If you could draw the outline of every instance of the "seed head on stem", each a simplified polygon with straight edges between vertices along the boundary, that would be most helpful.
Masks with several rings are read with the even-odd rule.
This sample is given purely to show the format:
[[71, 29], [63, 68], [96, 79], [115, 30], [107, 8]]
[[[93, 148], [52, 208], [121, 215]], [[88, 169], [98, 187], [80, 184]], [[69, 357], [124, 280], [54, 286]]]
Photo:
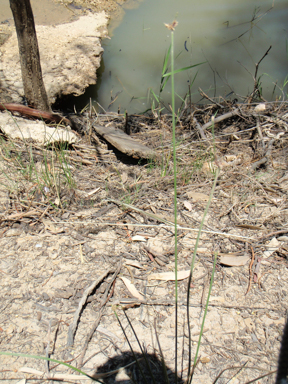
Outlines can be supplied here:
[[173, 31], [174, 31], [176, 27], [178, 24], [179, 23], [175, 20], [170, 24], [168, 24], [164, 23], [165, 27], [170, 30]]

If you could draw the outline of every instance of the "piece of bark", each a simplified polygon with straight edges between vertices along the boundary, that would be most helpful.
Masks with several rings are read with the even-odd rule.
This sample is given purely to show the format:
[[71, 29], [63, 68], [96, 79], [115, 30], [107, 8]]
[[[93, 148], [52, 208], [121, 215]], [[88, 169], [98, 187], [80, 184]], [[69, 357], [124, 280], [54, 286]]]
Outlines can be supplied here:
[[143, 144], [137, 141], [126, 134], [123, 131], [112, 126], [106, 127], [97, 124], [93, 124], [93, 127], [97, 133], [101, 136], [118, 150], [123, 153], [136, 159], [140, 159], [141, 158], [146, 159], [150, 159], [155, 157], [156, 155], [154, 151]]

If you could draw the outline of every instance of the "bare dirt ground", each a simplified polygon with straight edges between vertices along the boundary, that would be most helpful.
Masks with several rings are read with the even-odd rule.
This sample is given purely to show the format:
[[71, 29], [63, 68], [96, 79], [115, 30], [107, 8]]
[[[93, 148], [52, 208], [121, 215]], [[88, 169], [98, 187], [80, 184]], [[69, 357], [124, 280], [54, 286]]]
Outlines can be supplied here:
[[[141, 345], [150, 355], [154, 374], [161, 364], [159, 348], [155, 334], [155, 326], [171, 382], [175, 382], [175, 313], [174, 284], [170, 275], [157, 277], [155, 273], [173, 272], [175, 268], [174, 231], [172, 140], [171, 116], [147, 117], [131, 116], [128, 122], [132, 137], [157, 151], [157, 158], [146, 161], [126, 158], [115, 152], [100, 138], [93, 134], [93, 122], [125, 128], [125, 117], [111, 114], [95, 117], [85, 126], [77, 144], [65, 151], [44, 150], [34, 143], [10, 142], [3, 136], [1, 140], [0, 243], [2, 252], [0, 258], [1, 289], [0, 312], [0, 350], [49, 357], [80, 368], [89, 375], [99, 374], [102, 382], [130, 382], [129, 375], [136, 375], [136, 382], [142, 382], [134, 364], [117, 372], [109, 378], [101, 376], [99, 372], [107, 372], [132, 362], [129, 346], [115, 315], [115, 309], [135, 352], [141, 351], [125, 315], [130, 319]], [[190, 291], [189, 316], [191, 335], [191, 355], [194, 360], [215, 253], [218, 257], [198, 361], [192, 383], [226, 383], [231, 379], [236, 383], [247, 383], [261, 376], [256, 383], [275, 383], [275, 374], [265, 375], [276, 370], [279, 350], [287, 309], [288, 272], [287, 267], [288, 243], [288, 146], [288, 124], [287, 103], [266, 104], [265, 110], [255, 111], [255, 105], [234, 106], [220, 103], [185, 110], [177, 126], [177, 159], [178, 271], [184, 271], [183, 279], [179, 281], [178, 336], [178, 382], [184, 382], [188, 372], [189, 348], [187, 322], [187, 277], [191, 264], [198, 231], [215, 177], [215, 169], [219, 166], [220, 172], [198, 246]], [[91, 380], [58, 363], [25, 357], [0, 355], [0, 383], [21, 382], [50, 382], [85, 383]], [[216, 114], [220, 116], [232, 111], [232, 117], [213, 123], [214, 133], [204, 125]], [[164, 382], [162, 369], [154, 381]], [[149, 374], [144, 373], [148, 383], [153, 382]]]

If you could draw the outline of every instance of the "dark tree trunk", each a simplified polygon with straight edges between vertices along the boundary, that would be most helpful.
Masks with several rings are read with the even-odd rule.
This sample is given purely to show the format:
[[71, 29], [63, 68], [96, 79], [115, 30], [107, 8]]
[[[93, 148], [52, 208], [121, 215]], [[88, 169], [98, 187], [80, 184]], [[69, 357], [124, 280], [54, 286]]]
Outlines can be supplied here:
[[38, 44], [35, 28], [33, 12], [31, 7], [30, 0], [10, 0], [10, 7], [12, 11], [17, 34], [23, 83], [24, 93], [29, 106], [45, 111], [50, 111], [50, 108], [47, 95], [43, 81], [42, 74]]

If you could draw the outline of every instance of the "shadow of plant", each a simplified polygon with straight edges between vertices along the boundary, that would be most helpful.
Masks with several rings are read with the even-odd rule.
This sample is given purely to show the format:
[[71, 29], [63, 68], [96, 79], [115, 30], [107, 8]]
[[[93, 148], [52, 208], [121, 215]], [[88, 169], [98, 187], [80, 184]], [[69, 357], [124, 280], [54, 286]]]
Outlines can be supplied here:
[[[106, 384], [118, 383], [125, 384], [135, 383], [140, 384], [148, 384], [152, 383], [159, 384], [175, 384], [175, 373], [167, 366], [154, 354], [146, 354], [146, 361], [143, 355], [139, 353], [135, 353], [136, 358], [138, 361], [139, 365], [136, 363], [135, 358], [131, 352], [126, 352], [113, 358], [109, 359], [106, 363], [99, 367], [97, 369], [92, 376], [97, 377], [100, 373], [104, 373], [105, 377], [101, 378], [101, 381]], [[177, 383], [184, 384], [184, 381], [179, 377], [177, 377]]]

